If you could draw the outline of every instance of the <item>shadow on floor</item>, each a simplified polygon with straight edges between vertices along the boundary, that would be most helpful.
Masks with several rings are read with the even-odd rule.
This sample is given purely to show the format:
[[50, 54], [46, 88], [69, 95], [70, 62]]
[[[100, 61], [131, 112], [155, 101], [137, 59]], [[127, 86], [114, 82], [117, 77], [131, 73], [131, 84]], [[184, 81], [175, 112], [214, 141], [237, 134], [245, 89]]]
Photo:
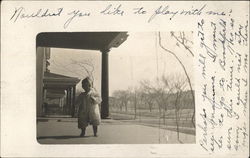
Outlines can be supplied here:
[[79, 138], [83, 138], [92, 137], [90, 136], [86, 136], [82, 137], [74, 135], [75, 136], [70, 135], [66, 135], [64, 136], [45, 136], [37, 137], [38, 141], [40, 139], [66, 139]]

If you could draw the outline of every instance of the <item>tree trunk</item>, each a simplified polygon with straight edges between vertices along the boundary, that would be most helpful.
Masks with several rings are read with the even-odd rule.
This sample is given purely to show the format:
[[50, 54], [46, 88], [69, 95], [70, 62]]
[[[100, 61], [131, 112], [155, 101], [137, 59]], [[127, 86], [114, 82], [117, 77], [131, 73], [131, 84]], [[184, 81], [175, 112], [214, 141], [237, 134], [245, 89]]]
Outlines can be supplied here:
[[127, 107], [127, 103], [125, 103], [125, 107], [126, 113], [128, 111]]
[[[173, 55], [180, 64], [182, 67], [187, 78], [189, 86], [191, 91], [193, 102], [195, 102], [195, 99], [192, 86], [190, 78], [183, 63], [182, 62], [178, 57], [176, 54], [169, 50], [164, 47], [161, 42], [161, 36], [159, 31], [159, 44], [162, 49], [169, 53]], [[195, 105], [194, 107], [194, 111], [192, 117], [192, 123], [195, 128], [195, 123], [194, 119], [195, 115]]]
[[149, 109], [150, 112], [152, 112], [152, 103], [151, 102], [147, 102]]
[[134, 119], [138, 118], [137, 117], [137, 99], [136, 101], [137, 97], [136, 99], [136, 94], [135, 92], [134, 101], [134, 106], [135, 112]]
[[165, 104], [164, 104], [163, 117], [163, 124], [166, 125], [165, 118]]
[[122, 103], [120, 103], [120, 110], [122, 113]]
[[178, 141], [180, 141], [179, 138], [179, 130], [178, 117], [178, 109], [177, 105], [179, 96], [179, 93], [175, 94], [178, 96], [176, 96], [175, 105], [175, 111], [176, 121], [177, 133], [177, 137]]

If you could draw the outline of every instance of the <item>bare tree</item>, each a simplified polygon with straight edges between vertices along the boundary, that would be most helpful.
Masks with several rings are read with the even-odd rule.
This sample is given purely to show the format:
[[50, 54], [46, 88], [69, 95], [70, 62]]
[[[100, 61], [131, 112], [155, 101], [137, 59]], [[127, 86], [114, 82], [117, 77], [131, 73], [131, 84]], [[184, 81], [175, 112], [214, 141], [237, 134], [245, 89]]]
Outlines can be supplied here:
[[127, 91], [125, 90], [117, 90], [115, 91], [114, 91], [113, 95], [119, 103], [118, 102], [120, 109], [121, 112], [122, 110], [123, 106], [124, 107], [127, 113], [128, 109], [129, 95], [128, 89]]
[[156, 105], [157, 103], [158, 110], [161, 116], [162, 108], [163, 106], [165, 101], [164, 98], [164, 93], [165, 95], [164, 88], [166, 88], [162, 85], [156, 85], [150, 84], [152, 83], [148, 80], [145, 80], [141, 82], [141, 87], [142, 85], [143, 89], [145, 89], [147, 94], [150, 95], [151, 100], [149, 101], [155, 101]]
[[[161, 34], [159, 31], [158, 35], [159, 39], [159, 46], [166, 52], [172, 55], [179, 63], [184, 71], [185, 74], [188, 81], [189, 86], [192, 94], [193, 101], [195, 101], [195, 99], [192, 86], [190, 77], [187, 71], [185, 66], [181, 60], [176, 54], [175, 52], [168, 49], [164, 46], [163, 47]], [[175, 36], [174, 32], [171, 32], [171, 36], [173, 36], [177, 41], [178, 42], [182, 45], [183, 45], [185, 49], [183, 50], [187, 50], [190, 54], [194, 55], [191, 50], [189, 46], [187, 46], [187, 41], [189, 41], [185, 38], [185, 34], [183, 33], [182, 33], [183, 35], [179, 37]], [[195, 108], [194, 106], [194, 111], [192, 117], [192, 123], [195, 128], [195, 123], [194, 119], [195, 113]]]
[[[176, 33], [172, 31], [170, 32], [172, 37], [177, 41], [176, 45], [179, 46], [180, 43], [192, 56], [193, 58], [194, 56], [194, 55], [192, 51], [191, 50], [191, 45], [189, 45], [194, 43], [190, 40], [188, 39], [187, 39], [185, 34], [184, 32], [180, 32]], [[179, 36], [177, 35], [174, 34], [179, 34]]]
[[134, 95], [132, 92], [133, 97], [131, 98], [133, 98], [134, 106], [134, 111], [135, 109], [134, 114], [134, 119], [138, 118], [137, 117], [137, 107], [138, 109], [137, 104], [137, 92], [135, 88]]
[[140, 82], [141, 92], [141, 98], [148, 106], [150, 112], [152, 112], [153, 105], [154, 95], [153, 87], [151, 86], [149, 81], [148, 80], [144, 80]]
[[109, 103], [110, 107], [113, 112], [117, 111], [118, 108], [119, 110], [119, 103], [117, 99], [118, 98], [116, 98], [112, 96], [113, 97], [109, 97]]
[[49, 61], [52, 64], [56, 66], [55, 68], [62, 71], [67, 71], [67, 73], [71, 73], [73, 75], [78, 77], [82, 77], [85, 72], [87, 76], [92, 77], [90, 78], [94, 81], [93, 73], [94, 71], [94, 66], [92, 60], [76, 60], [72, 58], [69, 58], [69, 62], [65, 63], [58, 62], [65, 60], [59, 56], [54, 56], [54, 58]]
[[165, 86], [164, 90], [165, 88], [165, 93], [164, 98], [162, 98], [164, 102], [164, 108], [163, 117], [164, 125], [166, 125], [166, 115], [168, 103], [169, 98], [170, 98], [174, 88], [172, 84], [173, 76], [171, 75], [167, 77], [166, 76], [162, 76], [161, 80], [163, 83], [164, 88]]
[[176, 97], [175, 98], [174, 104], [175, 110], [175, 116], [177, 131], [177, 138], [180, 142], [179, 133], [179, 123], [181, 117], [182, 119], [182, 116], [180, 114], [181, 109], [182, 109], [180, 104], [180, 100], [182, 96], [182, 94], [186, 87], [186, 83], [187, 83], [185, 78], [181, 76], [177, 76], [179, 75], [175, 76], [174, 76], [172, 80], [173, 81], [172, 84], [173, 90], [175, 94]]
[[79, 61], [72, 59], [71, 60], [71, 65], [76, 65], [80, 67], [82, 71], [83, 70], [87, 73], [87, 77], [88, 75], [92, 80], [93, 82], [94, 80], [93, 74], [94, 70], [94, 66], [92, 62], [93, 61], [87, 60], [83, 61]]

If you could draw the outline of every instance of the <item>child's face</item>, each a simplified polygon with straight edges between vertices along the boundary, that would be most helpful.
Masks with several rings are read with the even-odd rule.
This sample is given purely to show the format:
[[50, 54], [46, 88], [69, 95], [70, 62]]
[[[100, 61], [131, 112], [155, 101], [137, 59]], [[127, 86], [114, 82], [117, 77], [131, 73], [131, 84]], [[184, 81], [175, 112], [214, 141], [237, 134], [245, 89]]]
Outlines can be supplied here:
[[88, 81], [82, 83], [82, 88], [87, 92], [89, 92], [91, 88], [92, 84], [91, 86], [91, 83]]

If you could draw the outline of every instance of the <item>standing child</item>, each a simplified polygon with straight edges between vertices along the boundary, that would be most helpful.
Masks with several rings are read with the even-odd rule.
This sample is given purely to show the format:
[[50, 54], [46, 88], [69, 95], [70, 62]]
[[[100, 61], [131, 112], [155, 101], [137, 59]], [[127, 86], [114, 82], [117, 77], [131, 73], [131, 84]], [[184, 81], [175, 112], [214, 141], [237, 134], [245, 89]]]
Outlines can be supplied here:
[[85, 131], [88, 124], [91, 124], [93, 127], [94, 136], [97, 136], [98, 125], [99, 125], [101, 121], [100, 114], [99, 105], [101, 102], [102, 101], [100, 96], [93, 87], [93, 83], [89, 77], [88, 77], [82, 80], [82, 87], [84, 90], [78, 97], [76, 103], [79, 107], [78, 114], [78, 128], [82, 130], [81, 135], [79, 136], [84, 137], [85, 135]]

